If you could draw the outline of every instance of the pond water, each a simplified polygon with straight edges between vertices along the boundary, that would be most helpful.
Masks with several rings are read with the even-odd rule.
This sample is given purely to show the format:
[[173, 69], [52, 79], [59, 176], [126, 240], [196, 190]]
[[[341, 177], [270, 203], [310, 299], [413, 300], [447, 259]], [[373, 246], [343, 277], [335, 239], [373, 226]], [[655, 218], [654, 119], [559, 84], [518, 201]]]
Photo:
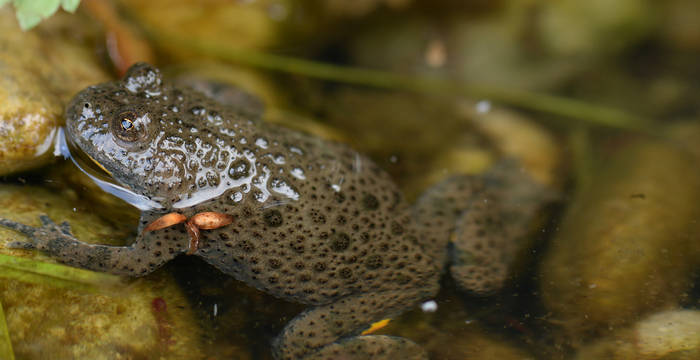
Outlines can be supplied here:
[[[700, 131], [697, 75], [700, 46], [700, 8], [695, 1], [513, 1], [292, 1], [276, 0], [187, 2], [126, 0], [103, 2], [83, 0], [75, 14], [60, 12], [26, 32], [21, 31], [10, 4], [0, 9], [0, 218], [36, 227], [44, 213], [57, 223], [67, 220], [76, 239], [91, 244], [126, 246], [136, 237], [174, 243], [155, 250], [175, 249], [183, 254], [136, 277], [111, 275], [60, 265], [47, 253], [15, 248], [26, 236], [0, 227], [0, 359], [273, 359], [273, 342], [296, 316], [309, 308], [294, 299], [326, 306], [341, 299], [349, 303], [346, 316], [339, 310], [320, 313], [331, 320], [297, 329], [342, 342], [397, 335], [417, 343], [408, 354], [441, 359], [700, 359], [700, 293], [697, 288], [700, 253]], [[195, 87], [231, 110], [196, 109], [206, 126], [187, 124], [188, 100], [153, 117], [177, 117], [159, 139], [175, 145], [184, 132], [201, 142], [170, 148], [167, 167], [158, 153], [151, 153], [128, 166], [135, 173], [159, 172], [160, 180], [116, 181], [109, 174], [125, 175], [124, 169], [85, 152], [69, 138], [71, 161], [52, 154], [52, 141], [62, 138], [68, 101], [84, 87], [120, 79], [135, 61], [146, 61], [159, 67], [164, 83]], [[230, 198], [231, 207], [189, 207], [194, 200], [143, 195], [174, 176], [193, 173], [192, 188]], [[206, 211], [233, 215], [233, 223], [207, 227], [190, 220], [150, 232], [143, 227], [168, 212], [184, 213], [185, 220]], [[112, 92], [100, 105], [129, 100], [119, 124], [135, 125], [154, 109]], [[94, 269], [109, 269], [115, 254], [93, 253], [80, 260], [77, 252], [64, 258]], [[128, 79], [124, 82], [150, 101], [163, 99], [147, 77]], [[223, 164], [220, 178], [206, 172], [205, 132], [220, 153], [212, 155]], [[141, 220], [138, 208], [99, 188], [120, 183], [147, 213]], [[302, 338], [290, 342], [290, 358], [320, 350]], [[391, 207], [384, 185], [388, 178], [407, 201]], [[259, 137], [246, 132], [247, 120], [274, 124]], [[320, 210], [303, 207], [316, 195], [337, 201]], [[354, 302], [353, 295], [390, 291], [397, 294]], [[414, 295], [404, 270], [425, 278]], [[284, 293], [278, 279], [289, 289], [304, 285], [309, 297]], [[113, 264], [135, 266], [142, 261], [137, 252]], [[248, 183], [224, 186], [225, 182], [253, 172]], [[300, 239], [313, 238], [314, 242], [288, 241], [277, 226]], [[359, 155], [319, 140], [349, 144]], [[427, 239], [444, 233], [438, 250]], [[288, 136], [287, 127], [310, 136]], [[446, 265], [430, 268], [425, 257]], [[49, 253], [70, 252], [52, 244]], [[269, 252], [287, 259], [281, 266]], [[244, 120], [228, 122], [219, 113]], [[403, 358], [401, 350], [385, 358]], [[358, 323], [344, 329], [343, 321]]]

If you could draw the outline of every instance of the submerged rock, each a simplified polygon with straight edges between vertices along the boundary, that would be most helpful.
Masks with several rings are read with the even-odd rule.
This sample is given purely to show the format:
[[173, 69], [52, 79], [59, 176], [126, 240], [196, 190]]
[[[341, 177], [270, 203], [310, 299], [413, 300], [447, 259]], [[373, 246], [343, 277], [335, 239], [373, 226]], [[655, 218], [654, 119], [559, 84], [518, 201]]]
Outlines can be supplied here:
[[700, 190], [700, 171], [697, 167], [697, 158], [669, 143], [646, 139], [636, 141], [610, 157], [595, 174], [590, 185], [577, 191], [540, 268], [542, 297], [554, 320], [565, 328], [570, 341], [576, 341], [629, 323], [648, 313], [677, 305], [692, 281], [692, 269], [698, 258], [697, 242]]
[[392, 334], [408, 338], [415, 341], [428, 351], [430, 359], [457, 360], [484, 360], [488, 359], [517, 360], [535, 359], [534, 355], [529, 352], [523, 345], [503, 334], [492, 330], [482, 324], [471, 310], [467, 310], [459, 299], [451, 297], [439, 298], [431, 305], [423, 304], [423, 310], [411, 311], [392, 321], [384, 328], [378, 330], [375, 334]]
[[616, 332], [611, 336], [584, 347], [574, 359], [579, 360], [608, 359], [610, 360], [625, 359], [650, 360], [654, 359], [675, 360], [687, 360], [700, 358], [700, 311], [694, 310], [672, 310], [654, 314], [636, 323], [630, 327]]
[[[6, 268], [0, 266], [0, 299], [4, 308], [11, 340], [17, 358], [38, 359], [58, 358], [69, 359], [160, 358], [165, 359], [189, 359], [201, 357], [200, 330], [188, 303], [171, 276], [161, 270], [151, 276], [121, 283], [105, 289], [94, 283], [97, 292], [86, 292], [77, 288], [52, 286], [51, 276], [38, 283], [28, 283]], [[47, 214], [56, 221], [70, 220], [74, 234], [83, 241], [104, 244], [123, 244], [134, 224], [117, 225], [106, 223], [78, 201], [76, 193], [72, 191], [53, 191], [33, 186], [1, 185], [0, 190], [0, 217], [21, 221], [28, 224], [38, 225], [38, 214]], [[0, 254], [29, 258], [43, 262], [52, 262], [39, 252], [4, 249], [6, 242], [27, 240], [21, 235], [3, 228], [0, 232]]]
[[36, 168], [51, 160], [51, 142], [57, 126], [61, 124], [64, 105], [76, 92], [89, 85], [106, 80], [107, 76], [100, 68], [94, 55], [80, 40], [80, 34], [85, 33], [86, 24], [82, 22], [83, 31], [75, 30], [75, 21], [69, 23], [64, 20], [67, 15], [58, 15], [47, 22], [40, 25], [32, 31], [24, 32], [20, 30], [10, 7], [4, 7], [0, 12], [0, 81], [0, 175]]

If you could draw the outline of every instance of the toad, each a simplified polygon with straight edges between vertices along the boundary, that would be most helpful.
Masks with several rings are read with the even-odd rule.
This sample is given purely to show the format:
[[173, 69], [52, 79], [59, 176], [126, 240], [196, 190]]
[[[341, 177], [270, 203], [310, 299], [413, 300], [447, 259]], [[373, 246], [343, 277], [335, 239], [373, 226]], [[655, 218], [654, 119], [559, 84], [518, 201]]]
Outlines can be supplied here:
[[83, 243], [72, 235], [68, 223], [57, 224], [44, 215], [38, 228], [0, 218], [0, 225], [26, 234], [31, 241], [10, 243], [9, 247], [40, 250], [61, 262], [83, 268], [129, 276], [144, 276], [178, 255], [187, 253], [200, 257], [226, 274], [279, 298], [310, 305], [309, 309], [294, 318], [273, 342], [273, 354], [278, 359], [356, 358], [361, 359], [427, 358], [426, 352], [410, 340], [390, 336], [366, 334], [372, 324], [401, 313], [436, 293], [441, 274], [448, 265], [459, 285], [478, 294], [496, 290], [506, 276], [504, 241], [508, 233], [499, 221], [497, 202], [479, 178], [463, 175], [453, 176], [426, 191], [413, 206], [406, 202], [388, 174], [368, 158], [344, 145], [260, 121], [192, 89], [179, 87], [164, 81], [158, 69], [142, 62], [131, 67], [122, 80], [91, 86], [76, 95], [66, 110], [65, 142], [75, 157], [81, 156], [99, 165], [112, 178], [112, 188], [142, 210], [138, 234], [130, 246], [108, 246]]

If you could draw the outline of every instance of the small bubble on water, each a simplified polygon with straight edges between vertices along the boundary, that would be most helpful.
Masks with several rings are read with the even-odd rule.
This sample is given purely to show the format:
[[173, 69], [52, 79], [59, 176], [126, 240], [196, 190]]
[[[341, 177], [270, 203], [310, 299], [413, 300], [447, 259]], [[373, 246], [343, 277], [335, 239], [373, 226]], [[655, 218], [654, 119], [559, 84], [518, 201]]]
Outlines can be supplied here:
[[438, 307], [437, 303], [433, 300], [429, 300], [421, 304], [421, 308], [423, 312], [430, 313], [434, 312], [436, 311]]
[[398, 157], [395, 155], [393, 155], [389, 157], [389, 162], [393, 164], [396, 164], [398, 161]]
[[476, 108], [477, 113], [481, 114], [485, 114], [491, 111], [491, 102], [487, 100], [482, 100], [478, 102], [477, 101]]

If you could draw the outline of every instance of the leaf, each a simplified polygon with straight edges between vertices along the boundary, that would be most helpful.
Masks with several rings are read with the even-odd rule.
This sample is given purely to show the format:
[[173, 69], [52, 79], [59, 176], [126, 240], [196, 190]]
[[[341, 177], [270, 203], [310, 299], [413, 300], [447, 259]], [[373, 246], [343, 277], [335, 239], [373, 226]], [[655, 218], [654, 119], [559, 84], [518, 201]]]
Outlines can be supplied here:
[[44, 18], [48, 17], [54, 13], [58, 10], [60, 4], [60, 0], [14, 0], [13, 2], [15, 9], [18, 14], [26, 14], [32, 16], [38, 16]]
[[70, 13], [71, 13], [75, 12], [77, 8], [80, 3], [80, 0], [61, 0], [61, 7], [66, 11]]
[[81, 269], [59, 264], [42, 262], [30, 259], [0, 254], [0, 278], [8, 278], [30, 283], [41, 284], [83, 291], [94, 292], [113, 285], [119, 284], [121, 280], [118, 276]]
[[[13, 0], [17, 18], [20, 26], [25, 31], [35, 26], [44, 19], [45, 19], [53, 15], [61, 6], [64, 10], [72, 13], [76, 10], [81, 0]], [[0, 0], [0, 6], [10, 1], [8, 0]]]
[[8, 330], [2, 306], [0, 302], [0, 358], [4, 359], [15, 360], [9, 335], [9, 330]]

